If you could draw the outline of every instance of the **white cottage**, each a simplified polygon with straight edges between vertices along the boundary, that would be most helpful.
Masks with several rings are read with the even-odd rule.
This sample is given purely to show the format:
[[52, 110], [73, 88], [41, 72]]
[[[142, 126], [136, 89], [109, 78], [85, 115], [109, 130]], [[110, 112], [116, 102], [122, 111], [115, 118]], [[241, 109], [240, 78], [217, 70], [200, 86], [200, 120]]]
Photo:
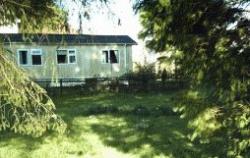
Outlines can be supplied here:
[[33, 78], [37, 80], [49, 80], [53, 78], [60, 79], [83, 79], [97, 77], [118, 77], [132, 70], [132, 46], [137, 44], [136, 42], [128, 36], [124, 35], [89, 35], [67, 34], [0, 34], [0, 38], [6, 49], [8, 49], [14, 56], [14, 58], [18, 65], [24, 69]]

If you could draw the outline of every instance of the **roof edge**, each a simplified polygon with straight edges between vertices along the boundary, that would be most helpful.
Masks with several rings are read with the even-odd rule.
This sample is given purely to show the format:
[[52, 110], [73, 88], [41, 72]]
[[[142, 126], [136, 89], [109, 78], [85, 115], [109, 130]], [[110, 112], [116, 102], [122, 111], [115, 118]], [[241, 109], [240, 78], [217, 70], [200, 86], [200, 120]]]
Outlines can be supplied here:
[[[66, 34], [46, 33], [0, 33], [0, 37], [2, 36], [5, 43], [10, 40], [14, 42], [22, 42], [26, 43], [23, 37], [28, 37], [30, 36], [36, 38], [35, 40], [31, 38], [31, 42], [37, 43], [41, 42], [46, 43], [46, 42], [51, 43], [49, 42], [56, 43], [60, 43], [62, 42], [61, 39], [66, 38], [64, 39], [66, 43], [73, 43], [77, 40], [76, 44], [77, 43], [88, 44], [99, 44], [97, 43], [103, 44], [107, 43], [112, 43], [116, 44], [117, 43], [128, 44], [137, 45], [137, 42], [127, 35], [107, 35], [87, 34]], [[113, 40], [115, 42], [110, 42], [109, 38], [113, 38], [111, 41]], [[50, 37], [51, 39], [51, 40], [49, 39]], [[39, 39], [42, 38], [44, 39]]]

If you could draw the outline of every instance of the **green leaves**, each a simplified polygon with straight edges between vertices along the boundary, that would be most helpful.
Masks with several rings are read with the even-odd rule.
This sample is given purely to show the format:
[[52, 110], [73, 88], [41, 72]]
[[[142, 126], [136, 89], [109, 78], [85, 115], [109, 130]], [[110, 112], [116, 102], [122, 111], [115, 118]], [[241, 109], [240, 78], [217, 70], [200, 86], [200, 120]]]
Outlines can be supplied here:
[[[41, 23], [41, 19], [54, 15], [54, 13], [51, 7], [56, 5], [54, 0], [46, 0], [38, 1], [34, 0], [14, 1], [10, 0], [8, 1], [2, 1], [2, 8], [0, 11], [1, 14], [3, 18], [0, 19], [0, 25], [6, 25], [15, 23], [18, 19], [22, 22], [27, 22], [26, 25], [29, 25], [34, 22], [35, 24]], [[26, 19], [28, 18], [29, 20]]]
[[54, 130], [60, 133], [63, 133], [66, 127], [65, 123], [63, 122], [61, 118], [54, 113], [55, 107], [53, 102], [47, 95], [45, 90], [29, 79], [27, 75], [20, 69], [15, 65], [11, 59], [11, 55], [2, 48], [1, 47], [0, 58], [0, 72], [2, 75], [0, 78], [0, 131], [10, 130], [16, 133], [26, 134], [36, 136], [41, 136], [45, 131], [50, 130]]
[[218, 131], [222, 126], [219, 120], [218, 121], [218, 116], [220, 113], [220, 109], [219, 111], [218, 107], [211, 107], [213, 108], [208, 108], [201, 112], [197, 115], [194, 120], [190, 121], [189, 126], [191, 128], [195, 129], [191, 137], [191, 140], [193, 140], [199, 137], [204, 139], [204, 138], [208, 139], [210, 137], [214, 134], [214, 132]]
[[151, 1], [144, 0], [139, 2], [135, 5], [141, 15], [141, 20], [144, 27], [139, 37], [146, 39], [148, 47], [159, 52], [168, 52], [172, 50], [168, 48], [173, 47], [181, 53], [181, 55], [175, 55], [177, 51], [172, 52], [170, 59], [174, 60], [177, 67], [182, 73], [183, 77], [188, 77], [191, 81], [191, 90], [197, 92], [197, 96], [193, 97], [188, 94], [184, 94], [185, 97], [181, 98], [177, 109], [183, 113], [183, 117], [190, 119], [190, 127], [194, 129], [192, 139], [197, 138], [204, 138], [210, 140], [219, 133], [224, 133], [218, 136], [225, 138], [229, 144], [227, 148], [229, 156], [233, 157], [246, 155], [250, 145], [246, 143], [250, 140], [249, 136], [242, 133], [250, 133], [249, 126], [249, 111], [245, 109], [249, 108], [250, 94], [250, 74], [248, 70], [250, 69], [250, 37], [249, 39], [250, 32], [249, 28], [250, 24], [250, 20], [243, 16], [244, 8], [238, 7], [248, 0], [237, 1], [215, 0], [175, 0], [170, 2], [161, 0]]

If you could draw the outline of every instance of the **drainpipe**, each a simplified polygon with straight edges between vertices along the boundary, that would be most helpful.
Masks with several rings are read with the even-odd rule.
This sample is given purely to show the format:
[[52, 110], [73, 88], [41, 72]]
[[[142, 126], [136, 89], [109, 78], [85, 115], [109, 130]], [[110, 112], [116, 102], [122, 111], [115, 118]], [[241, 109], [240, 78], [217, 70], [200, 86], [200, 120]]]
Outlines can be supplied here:
[[127, 44], [124, 44], [124, 61], [125, 73], [127, 73]]

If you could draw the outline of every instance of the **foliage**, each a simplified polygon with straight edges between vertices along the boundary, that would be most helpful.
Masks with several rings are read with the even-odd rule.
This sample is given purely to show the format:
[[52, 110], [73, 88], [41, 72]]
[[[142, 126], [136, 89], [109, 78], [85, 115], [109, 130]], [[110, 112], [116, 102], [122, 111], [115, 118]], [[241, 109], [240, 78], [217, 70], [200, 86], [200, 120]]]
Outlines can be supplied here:
[[55, 130], [62, 133], [65, 129], [65, 125], [61, 118], [55, 114], [54, 115], [55, 106], [51, 99], [46, 95], [46, 91], [30, 80], [24, 72], [17, 68], [15, 64], [8, 59], [3, 53], [9, 53], [2, 49], [0, 53], [0, 71], [1, 75], [0, 80], [1, 80], [0, 87], [0, 131], [6, 130], [10, 131], [14, 131], [16, 133], [28, 134], [30, 135], [39, 136], [43, 134], [47, 130]]
[[222, 138], [226, 141], [227, 145], [222, 149], [221, 148], [221, 153], [230, 157], [240, 156], [245, 157], [249, 154], [249, 139], [250, 135], [249, 130], [249, 110], [250, 104], [243, 104], [239, 102], [234, 102], [230, 108], [225, 105], [225, 107], [218, 106], [215, 102], [201, 97], [197, 91], [188, 91], [175, 97], [177, 107], [174, 109], [182, 113], [181, 117], [186, 118], [190, 120], [188, 126], [194, 129], [194, 131], [190, 137], [191, 141], [199, 138], [201, 142], [209, 144], [212, 143], [213, 139], [218, 137]]
[[[247, 0], [233, 0], [229, 1], [225, 0], [159, 0], [153, 1], [143, 0], [136, 3], [135, 7], [140, 14], [142, 25], [145, 27], [140, 36], [146, 40], [148, 47], [157, 51], [168, 51], [168, 47], [174, 47], [179, 51], [179, 55], [173, 57], [182, 73], [190, 78], [192, 82], [191, 87], [191, 92], [194, 91], [197, 97], [190, 102], [189, 96], [180, 108], [187, 116], [193, 116], [190, 120], [191, 126], [195, 128], [194, 134], [201, 137], [206, 136], [208, 131], [211, 134], [205, 139], [212, 139], [213, 134], [224, 131], [224, 136], [228, 143], [226, 147], [228, 151], [228, 156], [234, 157], [247, 155], [250, 147], [250, 129], [249, 131], [250, 122], [246, 117], [250, 114], [248, 110], [250, 98], [249, 94], [250, 90], [250, 37], [250, 22], [245, 15], [246, 11], [243, 6], [246, 6]], [[217, 126], [211, 128], [207, 126], [209, 122], [211, 126]]]
[[147, 64], [143, 65], [136, 63], [135, 70], [134, 72], [129, 72], [131, 73], [126, 74], [126, 77], [130, 80], [135, 80], [140, 81], [144, 83], [149, 82], [147, 81], [154, 80], [155, 78], [155, 74], [154, 65], [152, 64]]
[[133, 90], [138, 91], [145, 91], [149, 90], [149, 83], [151, 83], [155, 81], [156, 76], [154, 66], [153, 64], [147, 64], [143, 65], [136, 63], [136, 66], [134, 71], [129, 72], [120, 78], [124, 78], [129, 81], [129, 86], [132, 87]]
[[19, 27], [22, 32], [27, 33], [31, 31], [34, 32], [41, 30], [45, 27], [49, 27], [46, 29], [50, 29], [50, 27], [60, 27], [64, 24], [66, 16], [60, 16], [64, 14], [65, 14], [61, 8], [60, 10], [58, 5], [56, 5], [56, 0], [39, 0], [41, 1], [33, 0], [13, 1], [9, 0], [11, 1], [0, 1], [2, 6], [0, 12], [0, 13], [2, 17], [0, 20], [0, 26], [6, 25], [10, 25], [14, 24], [18, 22], [19, 23]]
[[[68, 5], [69, 1], [65, 0], [14, 0], [0, 0], [1, 7], [0, 12], [1, 17], [0, 20], [0, 26], [11, 25], [18, 23], [19, 30], [23, 33], [39, 33], [43, 32], [48, 33], [54, 32], [59, 33], [69, 33], [70, 31], [68, 20], [68, 14], [69, 10], [65, 9], [65, 5]], [[94, 2], [98, 2], [106, 4], [109, 0], [74, 0], [70, 3], [76, 3], [84, 8], [90, 5]], [[88, 11], [83, 13], [79, 13], [79, 17], [83, 17], [88, 18]]]

